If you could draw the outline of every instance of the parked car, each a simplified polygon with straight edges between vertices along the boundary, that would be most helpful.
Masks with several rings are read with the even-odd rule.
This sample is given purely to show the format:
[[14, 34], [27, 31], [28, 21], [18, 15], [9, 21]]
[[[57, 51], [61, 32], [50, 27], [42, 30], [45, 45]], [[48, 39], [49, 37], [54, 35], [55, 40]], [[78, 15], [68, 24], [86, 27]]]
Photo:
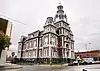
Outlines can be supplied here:
[[78, 65], [78, 61], [74, 61], [73, 64], [74, 65]]
[[94, 62], [93, 58], [83, 58], [82, 63], [82, 64], [86, 65], [91, 64]]
[[100, 61], [94, 61], [93, 64], [100, 64]]

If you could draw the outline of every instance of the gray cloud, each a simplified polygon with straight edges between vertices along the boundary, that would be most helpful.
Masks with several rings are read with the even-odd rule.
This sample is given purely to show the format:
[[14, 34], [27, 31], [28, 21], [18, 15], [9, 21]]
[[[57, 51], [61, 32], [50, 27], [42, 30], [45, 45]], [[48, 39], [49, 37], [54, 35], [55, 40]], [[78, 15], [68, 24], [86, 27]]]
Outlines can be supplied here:
[[[16, 22], [13, 21], [12, 23], [13, 25], [12, 38], [11, 42], [13, 43], [11, 47], [11, 49], [17, 49], [17, 42], [18, 42], [21, 35], [23, 34], [27, 34], [38, 29], [43, 29], [43, 27], [42, 27], [45, 23], [47, 17], [50, 16], [54, 16], [57, 10], [56, 6], [58, 5], [59, 1], [59, 0], [27, 0], [1, 0], [0, 3], [0, 13], [1, 13], [7, 16], [20, 21], [26, 24], [27, 25], [20, 24]], [[87, 43], [91, 42], [91, 45], [88, 45], [89, 50], [92, 49], [100, 49], [99, 47], [100, 45], [99, 46], [100, 39], [99, 41], [100, 35], [100, 17], [100, 8], [99, 10], [100, 5], [100, 1], [98, 0], [66, 0], [62, 1], [62, 3], [64, 5], [64, 9], [67, 15], [68, 19], [68, 21], [70, 25], [75, 36], [75, 51], [84, 51], [85, 49], [85, 48], [84, 44]]]

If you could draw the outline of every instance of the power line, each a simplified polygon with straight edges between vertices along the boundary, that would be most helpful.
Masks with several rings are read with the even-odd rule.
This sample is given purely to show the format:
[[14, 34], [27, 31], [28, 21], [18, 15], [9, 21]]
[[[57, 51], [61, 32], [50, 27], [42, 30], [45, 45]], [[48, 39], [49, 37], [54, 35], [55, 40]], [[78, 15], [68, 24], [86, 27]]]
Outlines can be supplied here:
[[24, 25], [27, 26], [25, 23], [19, 21], [6, 16], [2, 14], [0, 14], [2, 16], [8, 19], [16, 22]]

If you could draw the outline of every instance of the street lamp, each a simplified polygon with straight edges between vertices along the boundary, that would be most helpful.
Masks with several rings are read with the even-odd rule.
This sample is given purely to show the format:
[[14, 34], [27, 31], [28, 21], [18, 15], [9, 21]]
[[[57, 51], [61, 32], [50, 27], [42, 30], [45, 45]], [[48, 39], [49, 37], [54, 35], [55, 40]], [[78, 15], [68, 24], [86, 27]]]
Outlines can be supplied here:
[[87, 45], [92, 43], [87, 43], [89, 44], [85, 44], [85, 48], [87, 52], [88, 50], [87, 49]]
[[84, 44], [85, 46], [85, 51], [87, 51], [87, 45], [92, 43], [76, 43], [79, 44]]
[[86, 55], [86, 59], [87, 57], [87, 51], [88, 53], [87, 46], [88, 44], [92, 44], [90, 43], [86, 44], [85, 43]]

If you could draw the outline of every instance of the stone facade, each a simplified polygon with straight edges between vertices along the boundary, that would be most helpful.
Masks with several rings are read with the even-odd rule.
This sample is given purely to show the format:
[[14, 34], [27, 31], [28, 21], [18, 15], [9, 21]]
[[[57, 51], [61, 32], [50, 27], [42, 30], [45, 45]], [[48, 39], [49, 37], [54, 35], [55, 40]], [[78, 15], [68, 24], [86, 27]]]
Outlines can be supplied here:
[[69, 24], [67, 22], [67, 17], [65, 13], [64, 15], [63, 7], [64, 6], [60, 5], [56, 8], [58, 8], [57, 14], [55, 15], [54, 20], [52, 17], [48, 17], [46, 21], [44, 27], [43, 25], [44, 30], [40, 31], [41, 30], [38, 30], [32, 33], [28, 34], [27, 38], [26, 36], [21, 36], [20, 42], [18, 42], [18, 57], [24, 59], [33, 61], [38, 60], [40, 61], [38, 62], [44, 62], [42, 63], [47, 62], [47, 63], [50, 62], [56, 62], [62, 59], [64, 63], [66, 62], [70, 62], [75, 59], [74, 52], [74, 45], [73, 34], [70, 27], [69, 28]]

